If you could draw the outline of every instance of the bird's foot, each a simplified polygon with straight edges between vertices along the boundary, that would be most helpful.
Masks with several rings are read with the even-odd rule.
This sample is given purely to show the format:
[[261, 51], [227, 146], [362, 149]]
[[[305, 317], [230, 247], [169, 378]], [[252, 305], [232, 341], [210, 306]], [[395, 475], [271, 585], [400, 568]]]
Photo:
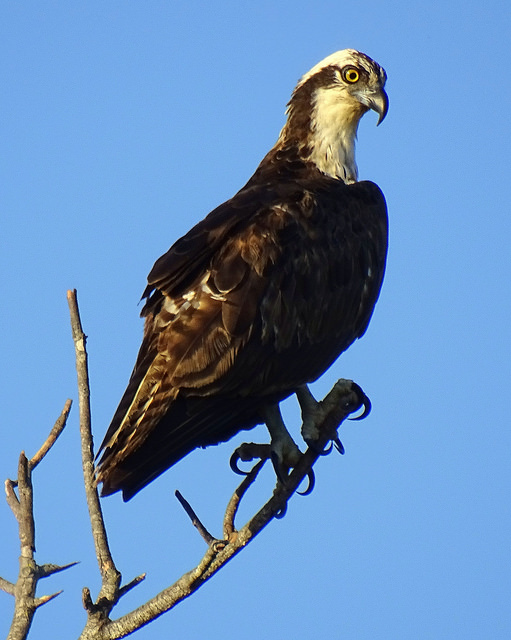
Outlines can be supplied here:
[[272, 436], [271, 449], [271, 460], [278, 479], [279, 479], [284, 485], [291, 469], [297, 465], [302, 455], [298, 447], [287, 431], [279, 433], [278, 438]]
[[266, 460], [271, 459], [271, 447], [269, 444], [247, 443], [243, 443], [234, 451], [230, 459], [230, 466], [233, 472], [239, 475], [249, 475], [252, 470], [246, 471], [239, 468], [238, 463], [240, 462], [250, 462], [254, 460]]
[[[282, 418], [278, 404], [266, 406], [263, 410], [263, 416], [271, 436], [271, 459], [277, 477], [281, 484], [286, 485], [290, 472], [298, 463], [303, 455], [289, 433]], [[315, 482], [314, 474], [311, 468], [308, 474], [308, 488], [303, 492], [297, 492], [301, 495], [308, 495], [313, 489]]]
[[[254, 460], [271, 460], [278, 480], [281, 484], [286, 485], [290, 470], [297, 465], [302, 455], [297, 446], [286, 431], [287, 436], [272, 439], [272, 444], [243, 443], [235, 450], [230, 459], [230, 466], [233, 471], [240, 475], [248, 475], [251, 471], [243, 471], [238, 465], [239, 462], [250, 462]], [[314, 473], [311, 468], [308, 474], [308, 487], [302, 492], [298, 491], [299, 495], [307, 495], [311, 493], [314, 487], [315, 481]]]
[[296, 394], [301, 409], [302, 419], [302, 425], [301, 432], [303, 439], [307, 445], [321, 455], [325, 455], [331, 452], [331, 444], [324, 450], [319, 447], [317, 443], [320, 438], [320, 432], [319, 425], [321, 425], [326, 416], [326, 412], [321, 402], [318, 402], [311, 393], [307, 385], [303, 385], [297, 389]]
[[320, 426], [324, 429], [325, 422], [329, 423], [326, 428], [330, 431], [329, 438], [339, 453], [344, 454], [344, 447], [337, 434], [339, 423], [335, 416], [341, 407], [345, 412], [347, 408], [351, 414], [363, 408], [361, 415], [349, 419], [360, 420], [364, 418], [370, 413], [371, 407], [370, 401], [359, 385], [350, 380], [340, 379], [325, 399], [318, 403], [306, 385], [297, 389], [296, 393], [302, 412], [302, 436], [307, 445], [321, 455], [327, 455], [332, 449], [332, 443], [325, 449], [317, 445], [321, 435]]

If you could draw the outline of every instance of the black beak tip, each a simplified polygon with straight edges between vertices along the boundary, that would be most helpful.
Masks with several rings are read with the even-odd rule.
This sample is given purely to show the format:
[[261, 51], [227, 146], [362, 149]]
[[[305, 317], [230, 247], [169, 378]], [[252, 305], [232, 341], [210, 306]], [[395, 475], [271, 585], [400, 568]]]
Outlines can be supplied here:
[[379, 115], [379, 120], [378, 118], [377, 127], [381, 124], [385, 118], [388, 112], [389, 104], [388, 96], [383, 89], [381, 95], [381, 100], [378, 104], [376, 110]]

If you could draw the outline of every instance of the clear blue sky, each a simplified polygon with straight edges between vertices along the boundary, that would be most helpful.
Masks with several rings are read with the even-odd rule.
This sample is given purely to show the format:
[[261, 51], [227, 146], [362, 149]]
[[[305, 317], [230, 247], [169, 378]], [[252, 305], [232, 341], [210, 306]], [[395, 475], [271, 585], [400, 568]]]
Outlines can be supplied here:
[[[0, 9], [1, 243], [1, 418], [0, 477], [14, 476], [20, 450], [34, 454], [69, 396], [76, 399], [74, 360], [65, 292], [77, 287], [90, 356], [94, 433], [100, 441], [127, 381], [142, 336], [137, 304], [153, 261], [198, 220], [242, 186], [278, 135], [289, 95], [300, 75], [332, 51], [353, 46], [373, 57], [388, 70], [389, 116], [377, 130], [375, 114], [366, 115], [359, 132], [358, 161], [361, 178], [377, 181], [388, 199], [391, 228], [389, 260], [385, 284], [369, 331], [313, 388], [321, 397], [339, 376], [356, 379], [373, 399], [373, 414], [362, 423], [347, 423], [341, 431], [347, 454], [319, 460], [315, 493], [293, 499], [288, 512], [194, 596], [135, 636], [141, 640], [177, 637], [182, 639], [339, 638], [346, 640], [511, 638], [510, 577], [510, 323], [510, 52], [511, 10], [505, 2], [301, 2], [145, 2], [4, 2]], [[220, 531], [223, 508], [236, 483], [226, 463], [237, 441], [189, 456], [126, 505], [116, 496], [103, 501], [114, 555], [126, 581], [145, 570], [148, 578], [116, 609], [119, 614], [136, 606], [197, 564], [205, 548], [172, 494], [179, 487], [215, 534]], [[31, 638], [77, 638], [85, 619], [80, 600], [85, 584], [96, 594], [99, 583], [82, 489], [76, 405], [65, 434], [35, 475], [38, 562], [82, 563], [41, 583], [39, 593], [65, 592], [37, 613]], [[16, 526], [6, 503], [0, 503], [0, 576], [16, 579], [18, 547]], [[271, 488], [270, 472], [250, 494], [242, 521], [264, 501]], [[0, 636], [5, 636], [12, 610], [11, 598], [0, 592]], [[293, 401], [284, 408], [288, 422], [298, 421]], [[262, 427], [249, 438], [266, 437]]]

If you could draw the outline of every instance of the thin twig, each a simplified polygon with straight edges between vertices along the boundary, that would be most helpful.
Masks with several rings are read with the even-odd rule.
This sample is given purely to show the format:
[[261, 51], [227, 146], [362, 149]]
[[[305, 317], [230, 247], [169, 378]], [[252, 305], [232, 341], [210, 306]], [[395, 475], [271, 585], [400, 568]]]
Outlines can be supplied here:
[[146, 577], [146, 573], [144, 573], [136, 577], [131, 581], [119, 589], [119, 599], [143, 581]]
[[62, 593], [62, 590], [50, 595], [40, 597], [35, 599], [34, 603], [36, 608], [37, 608], [47, 603], [55, 598]]
[[218, 540], [210, 534], [197, 515], [189, 503], [182, 495], [177, 489], [174, 494], [178, 500], [190, 519], [192, 523], [197, 529], [201, 536], [205, 541], [209, 545], [210, 545]]
[[17, 486], [17, 482], [7, 479], [4, 486], [5, 486], [6, 500], [13, 513], [18, 521], [19, 515], [19, 509], [20, 507], [19, 500], [14, 490], [15, 486]]
[[6, 593], [13, 595], [15, 594], [15, 585], [9, 581], [1, 577], [0, 578], [0, 589]]
[[38, 568], [38, 578], [45, 578], [50, 576], [56, 573], [64, 571], [77, 565], [80, 562], [74, 562], [64, 565], [48, 564], [40, 565]]
[[227, 540], [232, 542], [233, 537], [236, 533], [235, 522], [235, 518], [241, 500], [250, 486], [252, 485], [265, 463], [267, 459], [261, 459], [246, 476], [242, 482], [238, 487], [232, 496], [226, 508], [223, 525], [224, 537]]
[[52, 447], [62, 432], [66, 424], [69, 413], [72, 405], [72, 399], [67, 399], [61, 414], [58, 419], [57, 419], [46, 440], [34, 456], [30, 459], [29, 463], [32, 471], [41, 461]]

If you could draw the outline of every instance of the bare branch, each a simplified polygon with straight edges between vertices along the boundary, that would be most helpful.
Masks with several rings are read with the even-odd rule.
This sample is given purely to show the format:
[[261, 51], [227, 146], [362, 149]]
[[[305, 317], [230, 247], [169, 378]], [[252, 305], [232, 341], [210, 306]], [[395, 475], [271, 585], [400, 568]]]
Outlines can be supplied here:
[[95, 484], [93, 457], [93, 445], [91, 429], [90, 393], [88, 370], [88, 358], [86, 350], [86, 337], [83, 332], [77, 304], [76, 290], [67, 293], [71, 319], [72, 333], [75, 346], [77, 376], [78, 380], [80, 427], [83, 470], [87, 502], [91, 521], [93, 535], [100, 571], [102, 575], [114, 565], [108, 543], [106, 531], [98, 494]]
[[217, 541], [209, 532], [202, 523], [191, 506], [178, 490], [176, 490], [175, 495], [178, 500], [183, 507], [185, 511], [190, 519], [192, 523], [197, 529], [204, 540], [209, 545]]
[[52, 600], [62, 593], [62, 590], [50, 595], [40, 597], [35, 599], [34, 602], [36, 608], [37, 608], [43, 605]]
[[0, 577], [0, 589], [6, 593], [7, 593], [14, 596], [15, 592], [15, 585], [9, 581], [4, 579], [5, 578]]
[[73, 562], [62, 566], [54, 564], [45, 564], [38, 567], [38, 577], [43, 578], [48, 577], [56, 573], [64, 571], [77, 565], [80, 562]]
[[145, 573], [142, 574], [136, 577], [130, 582], [125, 585], [119, 589], [119, 599], [122, 597], [132, 589], [142, 582], [146, 577]]
[[20, 455], [18, 467], [18, 490], [20, 507], [18, 520], [19, 526], [19, 533], [21, 545], [21, 556], [28, 558], [32, 558], [35, 550], [35, 524], [33, 514], [33, 493], [31, 477], [31, 473], [28, 461], [23, 451]]
[[19, 511], [20, 507], [19, 500], [16, 494], [14, 489], [17, 484], [17, 482], [7, 479], [5, 482], [5, 486], [6, 500], [13, 513], [18, 521], [19, 515]]
[[57, 419], [46, 440], [36, 454], [31, 459], [29, 462], [31, 470], [32, 470], [39, 464], [54, 444], [62, 432], [66, 424], [69, 413], [72, 405], [72, 399], [67, 399], [61, 414], [58, 419]]
[[121, 575], [115, 566], [109, 547], [106, 530], [98, 493], [95, 483], [93, 453], [93, 443], [91, 429], [90, 392], [88, 369], [88, 358], [86, 348], [86, 337], [83, 331], [78, 306], [76, 290], [67, 292], [73, 339], [75, 347], [79, 400], [80, 428], [82, 460], [86, 497], [97, 559], [102, 579], [102, 586], [97, 600], [105, 604], [105, 617], [109, 613], [112, 607], [118, 599], [118, 593]]
[[250, 486], [252, 485], [266, 461], [265, 459], [261, 459], [247, 475], [243, 481], [238, 487], [231, 498], [227, 506], [225, 513], [223, 526], [224, 538], [229, 541], [232, 541], [233, 535], [237, 534], [235, 526], [235, 517], [241, 500]]
[[90, 590], [87, 586], [82, 589], [82, 603], [84, 608], [88, 613], [92, 613], [94, 610], [94, 603], [93, 603], [91, 595]]
[[[34, 559], [35, 543], [35, 525], [33, 507], [32, 471], [45, 456], [51, 448], [64, 428], [71, 406], [69, 399], [65, 404], [63, 411], [40, 449], [30, 461], [26, 457], [23, 451], [19, 458], [17, 480], [5, 480], [5, 490], [7, 502], [17, 520], [20, 543], [19, 572], [15, 585], [0, 577], [0, 588], [15, 597], [15, 604], [13, 618], [7, 640], [26, 640], [36, 609], [52, 599], [58, 594], [36, 598], [35, 593], [38, 580], [74, 565], [61, 566], [52, 564], [38, 566]], [[16, 486], [18, 491], [16, 495]]]

